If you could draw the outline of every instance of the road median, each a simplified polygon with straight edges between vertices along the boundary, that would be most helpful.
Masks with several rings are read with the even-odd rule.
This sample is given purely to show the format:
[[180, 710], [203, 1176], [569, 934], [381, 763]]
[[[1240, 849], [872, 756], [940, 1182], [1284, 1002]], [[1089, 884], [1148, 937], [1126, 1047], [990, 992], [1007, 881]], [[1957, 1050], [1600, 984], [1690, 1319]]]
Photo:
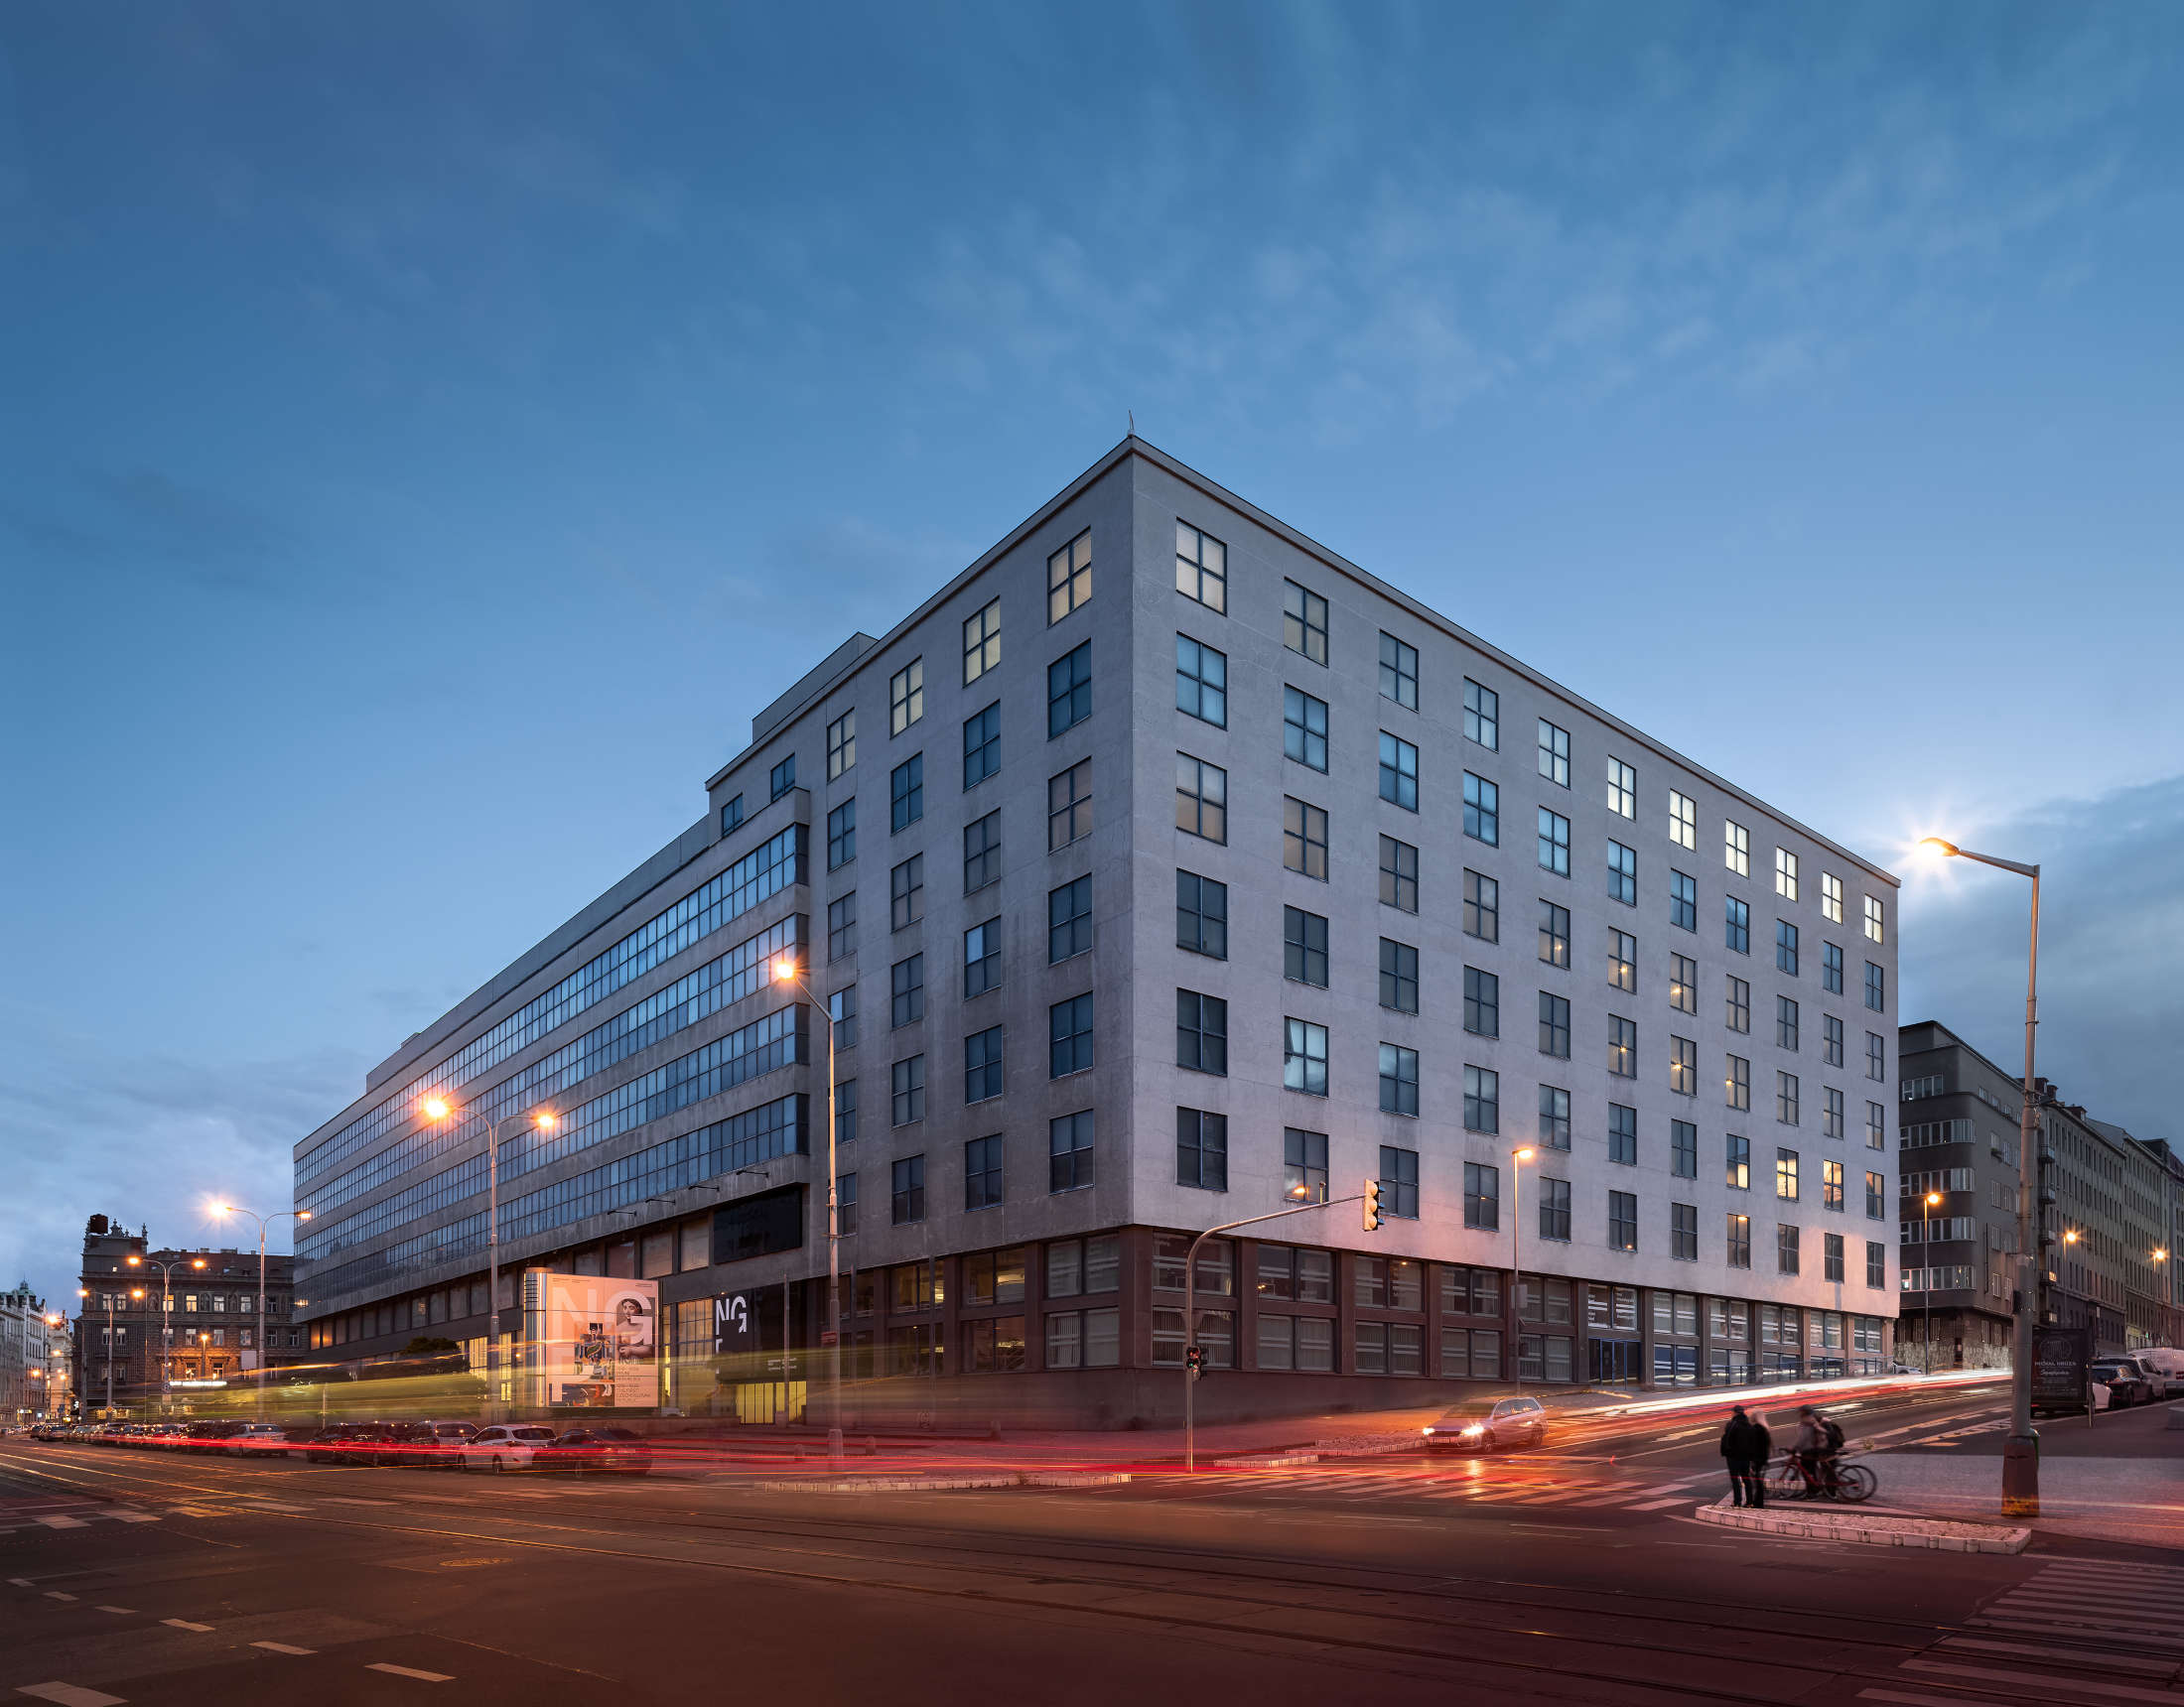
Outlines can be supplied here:
[[1974, 1523], [1902, 1513], [1842, 1509], [1739, 1508], [1722, 1501], [1699, 1507], [1696, 1514], [1701, 1522], [1757, 1533], [1891, 1547], [1974, 1553], [2015, 1554], [2023, 1551], [2032, 1535], [2028, 1527]]

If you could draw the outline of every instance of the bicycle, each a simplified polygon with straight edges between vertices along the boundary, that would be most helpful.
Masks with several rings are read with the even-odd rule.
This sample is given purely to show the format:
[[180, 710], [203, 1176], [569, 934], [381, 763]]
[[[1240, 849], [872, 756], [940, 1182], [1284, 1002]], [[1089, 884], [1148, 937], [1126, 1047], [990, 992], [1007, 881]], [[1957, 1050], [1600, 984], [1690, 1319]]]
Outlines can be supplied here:
[[1828, 1498], [1850, 1504], [1861, 1504], [1870, 1499], [1877, 1490], [1877, 1477], [1864, 1464], [1838, 1459], [1834, 1465], [1834, 1486], [1809, 1478], [1794, 1455], [1784, 1454], [1775, 1463], [1767, 1485], [1769, 1499]]

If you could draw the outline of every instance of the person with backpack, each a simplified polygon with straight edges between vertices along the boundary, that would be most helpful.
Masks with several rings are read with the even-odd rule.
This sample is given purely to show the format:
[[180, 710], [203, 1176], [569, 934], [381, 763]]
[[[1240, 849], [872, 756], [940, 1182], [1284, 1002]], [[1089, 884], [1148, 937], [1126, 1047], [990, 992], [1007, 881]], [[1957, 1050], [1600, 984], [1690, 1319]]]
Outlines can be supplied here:
[[1791, 1451], [1805, 1477], [1809, 1491], [1834, 1496], [1838, 1490], [1834, 1462], [1843, 1449], [1844, 1438], [1840, 1426], [1825, 1417], [1813, 1406], [1805, 1405], [1799, 1411], [1799, 1430]]
[[1722, 1434], [1719, 1448], [1729, 1475], [1733, 1506], [1757, 1508], [1764, 1507], [1764, 1474], [1771, 1448], [1771, 1438], [1763, 1425], [1748, 1415], [1743, 1406], [1736, 1405]]

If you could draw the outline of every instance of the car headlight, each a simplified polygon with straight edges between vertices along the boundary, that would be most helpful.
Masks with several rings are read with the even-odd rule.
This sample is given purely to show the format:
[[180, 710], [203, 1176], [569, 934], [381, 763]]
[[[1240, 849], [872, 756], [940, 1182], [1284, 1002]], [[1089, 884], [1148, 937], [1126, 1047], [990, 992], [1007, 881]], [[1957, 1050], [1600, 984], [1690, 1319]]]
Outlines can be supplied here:
[[1465, 1426], [1461, 1433], [1466, 1436], [1474, 1436], [1483, 1434], [1484, 1430], [1483, 1425], [1475, 1423]]

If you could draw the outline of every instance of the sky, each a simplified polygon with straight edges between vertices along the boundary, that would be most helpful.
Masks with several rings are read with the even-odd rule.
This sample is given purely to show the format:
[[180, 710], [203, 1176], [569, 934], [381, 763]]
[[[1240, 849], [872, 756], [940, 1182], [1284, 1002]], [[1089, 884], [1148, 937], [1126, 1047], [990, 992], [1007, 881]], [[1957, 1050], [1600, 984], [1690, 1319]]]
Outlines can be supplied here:
[[343, 8], [19, 2], [0, 10], [0, 1274], [68, 1298], [86, 1214], [226, 1245], [206, 1202], [287, 1207], [292, 1143], [360, 1092], [363, 1070], [704, 813], [703, 779], [746, 742], [749, 717], [857, 626], [880, 634], [1136, 426], [1153, 443], [1800, 820], [1903, 874], [1901, 1007], [2018, 1062], [2025, 897], [2021, 879], [1911, 858], [1922, 833], [2044, 865], [2042, 1069], [2102, 1117], [2176, 1138], [2164, 1080], [2184, 1013], [2172, 966], [2184, 934], [2184, 9], [2157, 5], [782, 7], [438, 3]]

